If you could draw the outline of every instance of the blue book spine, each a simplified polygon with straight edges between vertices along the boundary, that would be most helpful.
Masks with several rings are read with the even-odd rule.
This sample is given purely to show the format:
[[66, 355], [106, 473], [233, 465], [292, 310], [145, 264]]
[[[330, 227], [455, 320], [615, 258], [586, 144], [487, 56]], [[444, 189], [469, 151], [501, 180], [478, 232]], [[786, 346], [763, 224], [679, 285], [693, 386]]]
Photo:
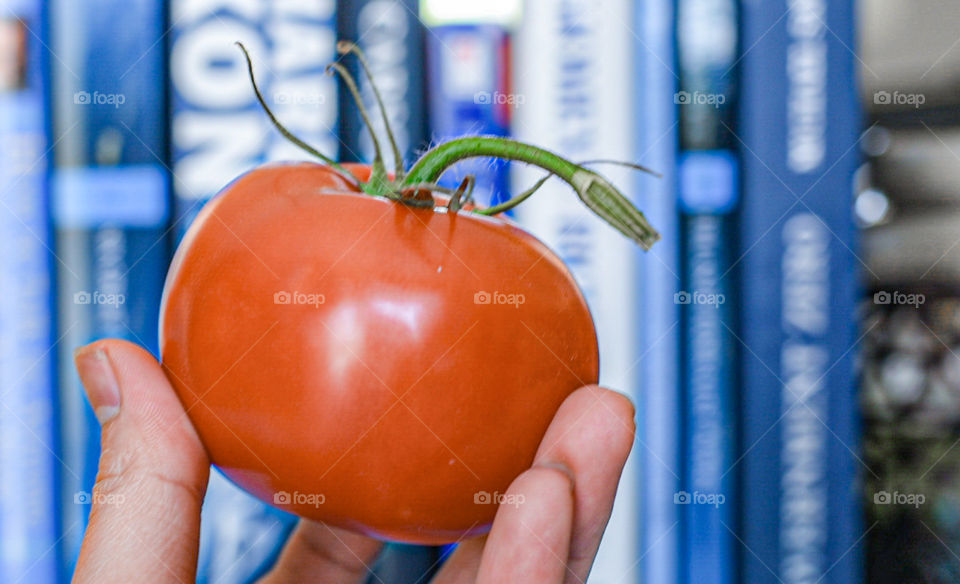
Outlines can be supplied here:
[[677, 0], [677, 41], [680, 84], [674, 99], [679, 114], [681, 154], [678, 163], [678, 187], [681, 217], [681, 257], [680, 288], [674, 297], [681, 310], [681, 390], [684, 416], [682, 450], [684, 465], [677, 501], [682, 512], [681, 579], [689, 584], [733, 584], [736, 580], [736, 542], [732, 530], [736, 528], [735, 456], [737, 331], [733, 261], [736, 247], [734, 213], [739, 196], [738, 162], [732, 134], [735, 124], [737, 39], [739, 30], [736, 0]]
[[[171, 140], [175, 234], [181, 237], [204, 203], [237, 176], [264, 162], [282, 160], [316, 160], [286, 141], [272, 126], [257, 102], [248, 77], [246, 62], [234, 42], [242, 41], [251, 54], [259, 87], [275, 115], [292, 133], [332, 158], [338, 151], [338, 95], [336, 78], [325, 74], [326, 65], [336, 60], [336, 3], [329, 0], [305, 0], [297, 2], [257, 2], [175, 0], [171, 2], [169, 76], [171, 102]], [[203, 511], [197, 582], [249, 583], [270, 568], [297, 518], [266, 505], [236, 487], [219, 472], [212, 472]]]
[[853, 1], [742, 2], [741, 104], [739, 119], [743, 183], [739, 257], [742, 274], [742, 440], [739, 466], [743, 482], [741, 548], [744, 582], [835, 583], [862, 582], [861, 557], [865, 527], [861, 523], [858, 471], [858, 419], [855, 381], [857, 270], [855, 231], [850, 202], [862, 120], [857, 105]]
[[[354, 41], [363, 50], [384, 102], [389, 120], [405, 165], [411, 164], [419, 151], [427, 145], [425, 29], [418, 16], [418, 0], [339, 0], [337, 9], [338, 39]], [[358, 109], [346, 88], [340, 92], [340, 161], [372, 162], [374, 151], [368, 129], [364, 126]], [[370, 84], [354, 58], [348, 56], [344, 62], [358, 83], [365, 107], [371, 115], [375, 131], [381, 136], [387, 136]], [[388, 144], [383, 142], [385, 164], [390, 171], [396, 167]]]
[[679, 491], [682, 472], [680, 431], [682, 419], [678, 346], [681, 329], [679, 306], [673, 301], [680, 282], [680, 229], [676, 188], [677, 112], [674, 97], [677, 91], [674, 4], [673, 0], [642, 0], [637, 3], [635, 23], [638, 38], [634, 50], [637, 61], [636, 96], [638, 111], [635, 127], [637, 161], [663, 174], [661, 178], [640, 173], [636, 179], [639, 206], [662, 235], [662, 240], [640, 258], [638, 283], [640, 340], [638, 369], [641, 383], [638, 433], [644, 446], [639, 451], [644, 472], [636, 496], [640, 502], [640, 526], [641, 582], [678, 583], [680, 572], [679, 546], [682, 528], [680, 509], [673, 499]]
[[[415, 0], [340, 0], [337, 5], [338, 39], [356, 42], [363, 51], [382, 97], [404, 166], [409, 166], [427, 143], [425, 28], [419, 17], [419, 2]], [[369, 583], [384, 582], [411, 584], [427, 581], [440, 565], [440, 549], [435, 547], [388, 544], [368, 578]], [[342, 86], [340, 93], [340, 160], [371, 163], [374, 155], [372, 140], [351, 94]], [[344, 63], [357, 81], [365, 108], [371, 115], [374, 129], [382, 139], [386, 132], [371, 86], [355, 58], [347, 57]], [[388, 143], [382, 140], [381, 146], [386, 168], [391, 171], [395, 170], [395, 160]]]
[[326, 155], [336, 157], [338, 150], [338, 98], [336, 78], [325, 74], [325, 67], [336, 59], [336, 4], [328, 0], [313, 0], [298, 2], [232, 2], [225, 0], [199, 3], [188, 0], [175, 0], [171, 3], [170, 62], [174, 211], [177, 234], [181, 236], [204, 203], [237, 176], [266, 161], [287, 160], [316, 160], [275, 132], [255, 99], [243, 57], [234, 42], [243, 42], [252, 56], [259, 86], [274, 113], [291, 132]]
[[[639, 107], [634, 76], [636, 38], [627, 24], [634, 18], [635, 3], [629, 0], [532, 0], [525, 3], [522, 22], [516, 36], [517, 95], [524, 97], [516, 112], [514, 131], [518, 139], [549, 149], [572, 160], [635, 160], [637, 155], [636, 121], [647, 116]], [[600, 384], [628, 394], [638, 406], [642, 401], [641, 377], [651, 364], [638, 342], [639, 297], [647, 286], [639, 272], [642, 250], [585, 208], [568, 186], [559, 181], [549, 181], [517, 210], [518, 222], [557, 253], [572, 272], [587, 301], [596, 326], [600, 355]], [[594, 584], [638, 581], [643, 558], [661, 553], [656, 548], [645, 554], [641, 549], [638, 492], [645, 449], [635, 447], [620, 478], [619, 489], [590, 577]], [[630, 187], [635, 176], [629, 169], [606, 165], [601, 171], [613, 184], [620, 185], [629, 197], [644, 191]], [[541, 169], [517, 163], [514, 167], [515, 192], [521, 192], [545, 175]], [[644, 156], [639, 161], [663, 169], [665, 161]], [[672, 89], [664, 95], [665, 114], [672, 112]], [[666, 307], [673, 313], [672, 293], [665, 290]], [[672, 510], [673, 487], [665, 496], [665, 505]], [[664, 226], [651, 217], [651, 222], [660, 230]], [[652, 85], [644, 89], [647, 94], [655, 91]], [[658, 387], [657, 394], [671, 388]], [[648, 210], [636, 197], [633, 201]]]
[[[429, 116], [433, 142], [438, 142], [469, 135], [483, 135], [508, 136], [512, 110], [521, 105], [522, 98], [510, 92], [509, 77], [510, 38], [505, 27], [494, 24], [449, 24], [433, 27], [427, 37]], [[472, 174], [476, 177], [473, 199], [482, 206], [492, 205], [509, 199], [509, 166], [505, 161], [487, 158], [472, 158], [459, 163], [441, 178], [440, 184], [455, 189], [466, 176]]]
[[[681, 218], [683, 255], [680, 290], [674, 296], [681, 308], [682, 392], [684, 416], [682, 451], [685, 465], [676, 502], [682, 506], [682, 567], [685, 583], [732, 584], [736, 576], [736, 543], [732, 531], [736, 525], [735, 457], [736, 401], [736, 335], [735, 289], [732, 270], [735, 232], [730, 216], [719, 210], [710, 211], [698, 206], [695, 212], [685, 212]], [[736, 158], [726, 151], [691, 151], [681, 154], [679, 166], [680, 191], [685, 204], [688, 195], [695, 200], [710, 191], [723, 190], [712, 195], [729, 199], [737, 192]]]
[[53, 347], [51, 251], [46, 172], [48, 167], [45, 108], [44, 43], [45, 28], [43, 3], [38, 0], [0, 0], [0, 145], [0, 247], [5, 255], [0, 264], [0, 288], [5, 296], [0, 308], [0, 468], [3, 475], [0, 485], [0, 581], [57, 584], [59, 577], [58, 475], [61, 469], [58, 456]]
[[51, 50], [61, 58], [50, 60], [53, 93], [52, 132], [55, 139], [51, 191], [57, 258], [57, 300], [63, 461], [64, 465], [62, 493], [65, 564], [72, 571], [89, 513], [100, 453], [99, 426], [85, 398], [73, 365], [72, 352], [75, 347], [103, 337], [119, 337], [141, 344], [156, 355], [158, 308], [168, 256], [168, 179], [164, 165], [165, 145], [164, 53], [161, 40], [165, 31], [163, 3], [153, 0], [99, 0], [81, 5], [67, 0], [51, 1]]

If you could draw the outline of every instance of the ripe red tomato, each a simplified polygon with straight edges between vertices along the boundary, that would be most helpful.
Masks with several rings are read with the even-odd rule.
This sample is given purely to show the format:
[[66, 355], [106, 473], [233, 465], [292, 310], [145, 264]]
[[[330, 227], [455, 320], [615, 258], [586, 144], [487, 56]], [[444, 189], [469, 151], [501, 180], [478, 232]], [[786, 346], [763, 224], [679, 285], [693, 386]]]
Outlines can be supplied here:
[[162, 363], [214, 463], [237, 484], [263, 500], [306, 517], [385, 539], [434, 544], [487, 531], [496, 511], [496, 497], [530, 464], [549, 422], [564, 398], [578, 387], [598, 381], [598, 347], [593, 323], [584, 299], [567, 269], [545, 245], [504, 218], [423, 209], [359, 192], [345, 176], [327, 166], [299, 163], [263, 166], [236, 179], [206, 206], [181, 243], [166, 281], [160, 324]]

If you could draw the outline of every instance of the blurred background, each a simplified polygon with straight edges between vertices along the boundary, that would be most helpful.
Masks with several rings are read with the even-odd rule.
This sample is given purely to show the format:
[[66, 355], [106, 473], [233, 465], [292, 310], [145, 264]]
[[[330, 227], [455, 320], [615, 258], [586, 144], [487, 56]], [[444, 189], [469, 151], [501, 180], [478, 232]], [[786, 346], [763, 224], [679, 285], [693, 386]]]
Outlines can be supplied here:
[[[641, 207], [664, 238], [645, 254], [589, 213], [562, 183], [551, 181], [512, 215], [565, 259], [586, 295], [601, 339], [601, 383], [629, 394], [638, 406], [638, 434], [590, 583], [960, 583], [960, 28], [960, 4], [943, 0], [489, 0], [479, 3], [449, 0], [0, 0], [0, 294], [0, 562], [0, 583], [69, 582], [95, 491], [100, 431], [71, 364], [73, 348], [105, 336], [129, 339], [157, 354], [157, 315], [166, 269], [177, 244], [204, 203], [235, 176], [268, 160], [310, 159], [275, 131], [256, 102], [236, 40], [248, 46], [267, 103], [292, 133], [339, 161], [370, 161], [374, 149], [347, 88], [325, 73], [339, 38], [356, 41], [369, 58], [406, 165], [432, 145], [466, 134], [509, 136], [553, 150], [575, 161], [609, 159], [643, 164], [657, 176], [614, 165], [595, 165]], [[296, 519], [254, 499], [214, 472], [204, 507], [198, 582], [250, 583], [270, 567]], [[472, 174], [481, 206], [499, 202], [537, 182], [537, 169], [475, 158], [446, 173], [443, 184], [453, 187]], [[374, 582], [426, 583], [451, 549], [390, 544], [369, 570]], [[366, 108], [376, 111], [373, 92], [350, 58]]]

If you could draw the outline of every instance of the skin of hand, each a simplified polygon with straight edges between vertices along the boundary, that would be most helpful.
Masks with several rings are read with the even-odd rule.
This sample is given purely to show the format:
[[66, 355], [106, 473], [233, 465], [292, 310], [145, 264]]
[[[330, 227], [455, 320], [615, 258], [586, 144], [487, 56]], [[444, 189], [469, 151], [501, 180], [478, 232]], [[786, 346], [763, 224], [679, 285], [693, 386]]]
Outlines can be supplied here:
[[[75, 362], [89, 400], [102, 426], [102, 452], [90, 519], [72, 582], [105, 584], [134, 582], [183, 583], [195, 582], [201, 508], [211, 463], [196, 433], [158, 363], [146, 350], [125, 341], [103, 340], [76, 350]], [[544, 436], [532, 467], [514, 480], [507, 493], [523, 504], [500, 506], [489, 534], [462, 541], [434, 579], [434, 584], [487, 583], [585, 583], [612, 509], [619, 478], [634, 439], [634, 407], [623, 395], [591, 385], [574, 392], [564, 401]], [[312, 582], [363, 583], [382, 545], [380, 541], [320, 523], [301, 520], [272, 570], [259, 582], [269, 584]]]

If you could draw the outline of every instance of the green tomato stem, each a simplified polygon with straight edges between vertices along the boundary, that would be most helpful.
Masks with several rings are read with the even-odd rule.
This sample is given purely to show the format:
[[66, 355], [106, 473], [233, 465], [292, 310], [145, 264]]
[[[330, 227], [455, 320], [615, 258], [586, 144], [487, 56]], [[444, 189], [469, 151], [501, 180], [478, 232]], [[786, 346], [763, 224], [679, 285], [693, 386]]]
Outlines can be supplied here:
[[[445, 171], [461, 160], [476, 157], [492, 157], [522, 162], [543, 168], [568, 183], [575, 191], [581, 200], [597, 215], [647, 251], [661, 237], [642, 214], [621, 192], [600, 175], [545, 149], [506, 138], [482, 136], [455, 139], [440, 145], [424, 154], [409, 171], [403, 182], [411, 184], [436, 182]], [[496, 207], [499, 213], [508, 210], [530, 196], [530, 190]]]

